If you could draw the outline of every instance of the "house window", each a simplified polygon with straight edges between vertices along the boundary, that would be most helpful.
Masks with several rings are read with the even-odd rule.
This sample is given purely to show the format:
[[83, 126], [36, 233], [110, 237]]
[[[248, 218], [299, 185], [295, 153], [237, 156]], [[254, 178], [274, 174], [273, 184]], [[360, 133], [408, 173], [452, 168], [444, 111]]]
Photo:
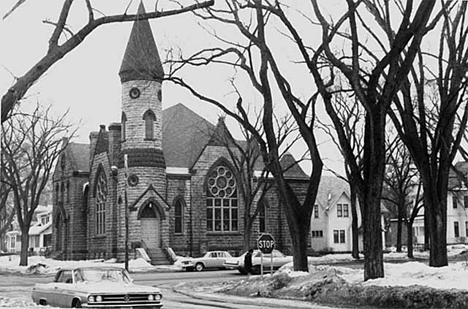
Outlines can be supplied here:
[[454, 237], [458, 237], [460, 236], [459, 233], [459, 222], [455, 221], [454, 224]]
[[311, 233], [312, 238], [322, 238], [323, 236], [323, 231], [321, 230], [312, 230]]
[[12, 251], [16, 250], [16, 235], [11, 235], [10, 238], [10, 250]]
[[313, 214], [314, 212], [314, 218], [319, 218], [319, 209], [318, 205], [314, 205]]
[[467, 195], [465, 196], [464, 197], [464, 208], [468, 208], [468, 195]]
[[452, 200], [453, 208], [456, 209], [457, 207], [457, 203], [458, 205], [457, 201], [457, 197], [454, 195], [452, 196]]
[[67, 181], [66, 192], [67, 190], [67, 201], [69, 204], [70, 200], [70, 183], [71, 182]]
[[341, 204], [337, 204], [337, 217], [343, 217], [343, 205]]
[[182, 201], [178, 200], [175, 205], [175, 215], [174, 213], [175, 221], [175, 228], [174, 232], [178, 234], [182, 234], [183, 232], [183, 213], [184, 211]]
[[345, 230], [334, 230], [334, 243], [345, 243]]
[[349, 205], [347, 204], [343, 204], [343, 217], [349, 217]]
[[148, 140], [153, 140], [154, 138], [154, 123], [156, 119], [156, 117], [153, 111], [151, 110], [147, 110], [149, 111], [146, 111], [143, 117], [143, 118], [145, 121], [145, 139]]
[[237, 184], [234, 175], [227, 167], [221, 165], [210, 172], [207, 184], [207, 232], [227, 232], [238, 231], [238, 209]]
[[101, 235], [105, 234], [106, 230], [105, 228], [106, 210], [107, 188], [107, 184], [104, 172], [100, 172], [98, 175], [96, 189], [96, 234]]
[[466, 221], [465, 224], [465, 236], [468, 237], [468, 221]]
[[121, 137], [122, 141], [125, 141], [126, 139], [126, 126], [127, 118], [125, 113], [123, 112], [122, 111], [121, 119], [122, 129], [121, 133]]
[[258, 215], [259, 221], [259, 232], [264, 233], [262, 232], [266, 232], [266, 209], [265, 204], [262, 200], [259, 205], [259, 211]]

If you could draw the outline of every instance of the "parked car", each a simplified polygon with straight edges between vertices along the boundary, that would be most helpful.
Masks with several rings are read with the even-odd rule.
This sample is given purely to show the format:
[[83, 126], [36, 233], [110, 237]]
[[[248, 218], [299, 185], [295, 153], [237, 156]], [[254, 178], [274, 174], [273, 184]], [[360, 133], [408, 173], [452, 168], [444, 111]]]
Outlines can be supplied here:
[[208, 251], [203, 257], [197, 258], [190, 258], [181, 262], [182, 268], [186, 269], [187, 271], [191, 271], [195, 270], [197, 271], [201, 271], [205, 269], [225, 269], [224, 264], [225, 260], [234, 258], [226, 251]]
[[68, 308], [137, 308], [141, 307], [154, 309], [162, 307], [162, 294], [158, 288], [134, 284], [128, 273], [125, 269], [114, 267], [83, 267], [79, 268], [62, 269], [58, 271], [53, 282], [44, 284], [44, 283], [35, 285], [32, 292], [32, 298], [35, 303], [41, 305], [48, 305], [57, 307]]
[[[275, 271], [284, 265], [293, 261], [293, 256], [287, 256], [281, 252], [277, 250], [273, 250], [271, 254], [263, 254], [263, 265], [264, 271], [270, 271], [272, 264]], [[232, 269], [236, 269], [242, 274], [246, 274], [246, 270], [243, 266], [246, 252], [239, 257], [227, 260], [224, 264], [225, 268]], [[252, 257], [252, 274], [261, 274], [261, 256], [262, 254], [260, 250], [254, 250]], [[270, 261], [273, 255], [273, 263]]]

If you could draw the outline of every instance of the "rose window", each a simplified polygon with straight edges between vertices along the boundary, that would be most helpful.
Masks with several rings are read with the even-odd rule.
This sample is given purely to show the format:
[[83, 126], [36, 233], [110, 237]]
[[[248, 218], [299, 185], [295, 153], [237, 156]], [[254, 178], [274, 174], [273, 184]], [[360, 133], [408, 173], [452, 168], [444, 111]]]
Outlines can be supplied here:
[[208, 187], [210, 192], [213, 196], [222, 198], [231, 197], [235, 191], [236, 185], [236, 181], [232, 172], [228, 170], [223, 166], [219, 166], [213, 171], [212, 171], [208, 180]]

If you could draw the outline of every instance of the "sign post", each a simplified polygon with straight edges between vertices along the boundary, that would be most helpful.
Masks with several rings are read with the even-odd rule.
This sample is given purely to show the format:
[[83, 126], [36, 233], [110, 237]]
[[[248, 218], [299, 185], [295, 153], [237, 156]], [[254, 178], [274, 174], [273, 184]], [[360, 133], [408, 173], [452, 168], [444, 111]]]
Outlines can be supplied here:
[[270, 264], [271, 272], [272, 274], [273, 272], [273, 256], [272, 251], [274, 250], [275, 246], [275, 241], [274, 237], [270, 234], [266, 233], [264, 233], [258, 238], [257, 243], [257, 245], [258, 249], [262, 252], [261, 261], [261, 274], [263, 277], [263, 254], [270, 254], [271, 258]]

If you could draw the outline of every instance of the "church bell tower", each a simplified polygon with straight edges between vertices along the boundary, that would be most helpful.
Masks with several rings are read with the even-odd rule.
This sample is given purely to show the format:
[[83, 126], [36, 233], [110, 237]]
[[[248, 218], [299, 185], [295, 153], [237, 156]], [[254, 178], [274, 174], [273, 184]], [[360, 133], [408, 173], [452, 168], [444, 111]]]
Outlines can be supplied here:
[[[147, 248], [156, 250], [164, 242], [168, 242], [168, 223], [165, 219], [169, 207], [163, 197], [166, 179], [165, 168], [165, 161], [162, 146], [162, 83], [164, 72], [150, 25], [148, 20], [137, 19], [133, 25], [120, 69], [119, 74], [122, 86], [121, 99], [121, 132], [122, 143], [119, 164], [118, 183], [120, 216], [119, 221], [123, 224], [125, 220], [124, 214], [127, 213], [129, 217], [130, 233], [128, 241], [132, 243], [144, 242]], [[124, 232], [119, 230], [119, 256], [123, 255]], [[137, 15], [145, 14], [145, 9], [141, 2]], [[125, 194], [128, 200], [125, 203]]]

